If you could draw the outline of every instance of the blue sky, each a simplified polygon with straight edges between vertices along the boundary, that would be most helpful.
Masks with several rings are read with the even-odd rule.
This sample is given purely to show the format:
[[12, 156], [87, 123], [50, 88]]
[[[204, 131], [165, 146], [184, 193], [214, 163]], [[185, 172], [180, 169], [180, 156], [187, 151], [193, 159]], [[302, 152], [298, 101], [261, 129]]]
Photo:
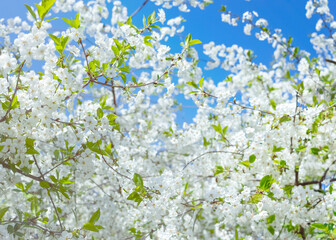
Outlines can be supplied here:
[[[255, 61], [268, 65], [272, 60], [273, 49], [268, 43], [257, 40], [253, 35], [247, 37], [243, 32], [243, 23], [237, 27], [233, 27], [221, 21], [220, 11], [221, 5], [226, 5], [228, 10], [237, 15], [241, 15], [246, 11], [258, 11], [259, 17], [267, 19], [269, 23], [269, 28], [273, 29], [280, 28], [284, 36], [288, 38], [290, 35], [293, 39], [293, 45], [312, 53], [314, 57], [314, 52], [310, 44], [309, 34], [315, 31], [316, 16], [311, 19], [306, 19], [305, 10], [306, 0], [253, 0], [249, 1], [241, 0], [214, 0], [214, 3], [209, 5], [205, 10], [193, 9], [188, 13], [183, 13], [174, 8], [165, 11], [168, 19], [176, 17], [180, 15], [187, 21], [184, 23], [185, 29], [182, 35], [186, 36], [189, 32], [194, 39], [200, 39], [204, 44], [213, 41], [217, 44], [224, 44], [228, 46], [236, 43], [246, 49], [251, 49], [257, 57]], [[0, 16], [5, 19], [11, 17], [19, 16], [25, 19], [26, 13], [26, 9], [24, 3], [31, 5], [38, 2], [37, 0], [24, 1], [22, 0], [13, 0], [9, 1], [3, 1], [0, 10]], [[133, 18], [133, 23], [141, 28], [142, 20], [143, 15], [147, 16], [159, 8], [149, 1], [147, 5]], [[144, 0], [121, 0], [123, 4], [128, 7], [129, 15], [133, 12], [142, 4]], [[223, 70], [216, 70], [205, 73], [205, 76], [210, 76], [216, 81], [224, 80], [227, 73]], [[186, 111], [178, 115], [180, 124], [183, 120], [190, 121], [194, 113], [194, 109], [185, 109]], [[173, 52], [180, 52], [180, 44], [171, 45]], [[331, 9], [336, 9], [336, 1], [330, 1], [329, 5]], [[53, 24], [59, 24], [63, 21], [59, 19], [53, 22]], [[202, 53], [202, 46], [195, 47]], [[189, 101], [183, 104], [190, 105]]]
[[[256, 61], [262, 62], [266, 64], [272, 60], [272, 48], [265, 43], [258, 40], [253, 36], [247, 36], [243, 34], [242, 25], [237, 27], [233, 27], [221, 22], [220, 14], [218, 11], [222, 5], [226, 5], [229, 10], [236, 14], [240, 15], [244, 12], [254, 10], [259, 13], [259, 16], [268, 20], [271, 29], [279, 28], [283, 30], [284, 37], [292, 36], [294, 40], [293, 44], [298, 46], [311, 52], [312, 48], [310, 46], [308, 35], [315, 31], [315, 26], [316, 18], [306, 19], [305, 14], [305, 0], [253, 0], [249, 1], [241, 0], [214, 0], [215, 3], [209, 5], [205, 10], [193, 9], [188, 13], [179, 12], [176, 8], [165, 10], [167, 15], [167, 19], [181, 15], [188, 21], [184, 23], [185, 27], [184, 35], [191, 33], [193, 37], [199, 39], [204, 43], [213, 41], [217, 44], [223, 43], [227, 45], [237, 44], [245, 48], [254, 50], [257, 57]], [[18, 16], [25, 18], [26, 14], [24, 3], [31, 5], [39, 1], [33, 0], [28, 1], [18, 0], [12, 0], [10, 1], [3, 1], [0, 10], [0, 14], [1, 18], [6, 18]], [[141, 24], [143, 14], [147, 16], [154, 10], [159, 8], [149, 1], [147, 5], [136, 15], [133, 22]], [[122, 0], [123, 4], [127, 6], [130, 14], [142, 4], [143, 0]], [[330, 1], [329, 5], [331, 9], [336, 9], [336, 1]], [[60, 19], [55, 21], [61, 21]]]

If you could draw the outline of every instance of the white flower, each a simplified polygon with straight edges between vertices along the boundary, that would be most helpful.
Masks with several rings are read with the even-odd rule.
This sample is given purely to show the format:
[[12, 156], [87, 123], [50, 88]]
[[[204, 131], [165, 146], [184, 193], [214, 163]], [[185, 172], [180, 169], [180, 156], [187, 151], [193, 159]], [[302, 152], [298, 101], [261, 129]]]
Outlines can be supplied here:
[[244, 27], [244, 33], [247, 35], [251, 35], [252, 25], [250, 24], [246, 24]]
[[165, 13], [163, 9], [159, 9], [158, 12], [159, 10], [158, 14], [159, 20], [163, 25], [166, 19]]

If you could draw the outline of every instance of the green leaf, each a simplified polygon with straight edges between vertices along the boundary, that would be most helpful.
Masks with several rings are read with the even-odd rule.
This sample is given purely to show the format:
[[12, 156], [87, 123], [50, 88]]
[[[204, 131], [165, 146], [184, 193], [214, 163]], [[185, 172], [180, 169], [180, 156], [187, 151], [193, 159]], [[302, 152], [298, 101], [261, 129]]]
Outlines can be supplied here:
[[155, 11], [153, 11], [153, 12], [149, 17], [148, 15], [148, 19], [147, 19], [149, 24], [151, 24], [155, 22]]
[[29, 5], [25, 4], [24, 4], [27, 9], [32, 16], [35, 20], [36, 22], [37, 18], [35, 13]]
[[103, 117], [104, 113], [102, 109], [100, 108], [98, 108], [97, 111], [97, 115], [98, 119], [101, 119]]
[[243, 161], [238, 163], [246, 167], [250, 168], [250, 162], [248, 161]]
[[46, 10], [43, 6], [36, 4], [35, 5], [37, 8], [38, 14], [41, 21], [43, 21], [44, 17], [46, 14]]
[[97, 222], [99, 220], [100, 216], [100, 208], [94, 213], [93, 214], [90, 219], [89, 222], [93, 224]]
[[188, 181], [185, 185], [183, 196], [184, 194], [184, 197], [187, 193], [187, 191], [189, 183]]
[[123, 72], [129, 73], [129, 68], [127, 67], [120, 67], [119, 70]]
[[109, 114], [105, 117], [107, 117], [109, 121], [109, 125], [114, 125], [116, 117], [118, 116], [114, 114]]
[[324, 231], [326, 231], [328, 228], [329, 227], [324, 224], [320, 223], [314, 223], [310, 226], [313, 228], [318, 229]]
[[249, 162], [252, 163], [256, 160], [256, 156], [253, 154], [249, 156]]
[[191, 40], [192, 39], [191, 34], [188, 34], [185, 39], [185, 45], [187, 46]]
[[204, 77], [202, 77], [199, 82], [199, 87], [202, 88], [203, 88], [203, 83]]
[[45, 22], [47, 22], [58, 19], [58, 17], [56, 17], [49, 19], [45, 20]]
[[6, 213], [8, 211], [9, 207], [3, 207], [5, 208], [1, 208], [0, 211], [0, 221], [1, 221], [3, 217]]
[[267, 175], [263, 177], [260, 182], [260, 187], [259, 185], [260, 190], [268, 192], [270, 189], [272, 185], [276, 180], [271, 176], [273, 175]]
[[224, 172], [224, 168], [221, 166], [216, 166], [215, 173], [214, 171], [214, 176], [218, 175]]
[[289, 196], [290, 195], [292, 195], [292, 190], [294, 186], [292, 185], [285, 185], [285, 187], [283, 187], [284, 192]]
[[186, 84], [191, 86], [197, 89], [199, 89], [199, 87], [195, 82], [191, 81], [187, 82]]
[[189, 46], [196, 45], [196, 44], [200, 44], [203, 43], [199, 40], [197, 39], [193, 39], [195, 40], [191, 40], [189, 43]]
[[275, 219], [275, 214], [271, 215], [265, 220], [267, 220], [267, 224], [268, 224], [272, 223]]
[[50, 178], [54, 183], [57, 183], [58, 181], [55, 176], [51, 175]]
[[274, 100], [272, 98], [270, 101], [270, 105], [272, 106], [273, 110], [276, 110], [276, 104]]
[[87, 224], [86, 222], [82, 228], [84, 230], [92, 231], [95, 232], [99, 232], [99, 229], [96, 227], [97, 226], [89, 222]]
[[250, 202], [254, 203], [255, 204], [261, 202], [261, 201], [263, 197], [263, 195], [259, 193], [260, 194], [255, 194], [250, 197]]
[[136, 186], [144, 187], [143, 186], [143, 182], [142, 178], [139, 174], [135, 173], [134, 172], [133, 179], [133, 180]]
[[23, 191], [24, 191], [24, 187], [22, 183], [20, 182], [16, 184], [16, 188], [17, 187]]
[[64, 21], [71, 27], [78, 29], [80, 27], [79, 14], [79, 12], [76, 16], [75, 20], [72, 20], [72, 17], [71, 19], [63, 18], [61, 19]]
[[41, 181], [40, 184], [40, 185], [42, 188], [46, 188], [46, 189], [50, 188], [50, 186], [49, 182], [45, 181]]
[[126, 22], [127, 25], [131, 25], [132, 21], [131, 17], [129, 17]]
[[229, 126], [225, 126], [222, 130], [222, 135], [225, 135], [227, 131], [228, 127]]
[[319, 155], [319, 152], [322, 151], [318, 148], [311, 148], [310, 151], [313, 155]]
[[291, 117], [290, 116], [286, 114], [287, 115], [282, 116], [279, 120], [279, 124], [280, 123], [288, 121], [291, 121]]
[[144, 39], [144, 43], [149, 46], [152, 47], [153, 47], [152, 43], [148, 41], [150, 40], [148, 39], [152, 39], [152, 37], [150, 36], [145, 36]]
[[299, 147], [295, 149], [297, 153], [298, 152], [302, 152], [306, 151], [306, 146], [302, 145], [299, 145]]
[[126, 84], [127, 80], [126, 75], [125, 74], [120, 72], [119, 74], [125, 84]]
[[272, 152], [275, 152], [273, 153], [278, 152], [279, 152], [283, 150], [284, 150], [284, 148], [275, 146], [274, 144], [273, 147]]
[[207, 140], [204, 136], [203, 138], [203, 146], [206, 147], [211, 144], [208, 140], [207, 142]]
[[267, 229], [273, 236], [275, 232], [275, 231], [273, 227], [270, 225], [267, 227]]
[[138, 203], [138, 206], [142, 201], [143, 199], [141, 197], [138, 193], [134, 191], [134, 192], [131, 193], [127, 198], [127, 200], [131, 200], [137, 203]]
[[26, 140], [26, 145], [25, 143], [26, 149], [27, 149], [26, 154], [39, 154], [39, 152], [34, 149], [34, 143], [35, 139], [32, 139], [27, 137]]
[[69, 195], [66, 193], [66, 189], [61, 185], [60, 187], [60, 191], [62, 195], [68, 199], [70, 199]]
[[107, 97], [108, 96], [104, 95], [100, 97], [99, 103], [102, 108], [104, 107], [106, 103]]
[[239, 240], [238, 231], [236, 227], [235, 230], [235, 240]]

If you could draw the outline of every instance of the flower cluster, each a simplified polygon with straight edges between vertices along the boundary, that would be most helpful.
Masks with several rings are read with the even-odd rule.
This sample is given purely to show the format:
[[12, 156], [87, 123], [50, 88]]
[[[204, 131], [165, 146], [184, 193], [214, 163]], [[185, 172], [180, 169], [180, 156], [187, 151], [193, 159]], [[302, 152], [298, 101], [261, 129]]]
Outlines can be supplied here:
[[[121, 1], [92, 0], [88, 2], [69, 0], [42, 0], [41, 4], [27, 7], [29, 24], [18, 17], [0, 22], [1, 45], [0, 64], [0, 239], [252, 239], [336, 239], [336, 192], [333, 185], [336, 180], [336, 115], [336, 60], [336, 25], [326, 0], [307, 0], [307, 18], [317, 13], [316, 33], [312, 33], [311, 40], [317, 58], [293, 45], [291, 37], [284, 38], [279, 30], [269, 30], [267, 20], [260, 18], [256, 12], [245, 12], [241, 18], [222, 7], [219, 19], [236, 27], [240, 21], [244, 23], [244, 32], [249, 36], [255, 29], [257, 39], [268, 41], [274, 48], [274, 61], [270, 66], [254, 62], [254, 52], [236, 45], [228, 46], [211, 42], [203, 44], [203, 53], [198, 52], [193, 46], [202, 42], [186, 34], [180, 51], [174, 52], [168, 43], [178, 40], [184, 30], [182, 17], [168, 18], [164, 9], [176, 7], [184, 13], [194, 7], [203, 9], [213, 1], [207, 0], [152, 0], [157, 6], [157, 12], [143, 18], [143, 26], [132, 24], [132, 18], [148, 1], [132, 14]], [[178, 113], [186, 107], [183, 99], [193, 102], [196, 112], [192, 122], [179, 125]], [[207, 75], [209, 69], [223, 68], [228, 75], [217, 83]], [[64, 21], [68, 27], [57, 32], [54, 27], [57, 21]], [[198, 62], [200, 53], [207, 58], [205, 65]], [[72, 18], [65, 18], [63, 13], [74, 14]]]

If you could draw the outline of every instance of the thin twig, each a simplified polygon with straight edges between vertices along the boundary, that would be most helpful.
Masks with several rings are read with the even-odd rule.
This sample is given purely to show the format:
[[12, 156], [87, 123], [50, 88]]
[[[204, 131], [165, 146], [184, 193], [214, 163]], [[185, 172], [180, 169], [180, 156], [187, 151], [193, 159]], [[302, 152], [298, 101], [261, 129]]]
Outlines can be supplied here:
[[236, 152], [224, 151], [208, 151], [210, 152], [206, 152], [193, 159], [186, 164], [183, 168], [182, 170], [184, 170], [187, 166], [201, 157], [208, 154], [215, 153], [227, 153], [241, 155], [241, 156], [244, 154]]
[[[28, 173], [23, 172], [21, 169], [17, 168], [13, 165], [14, 166], [11, 166], [3, 161], [0, 161], [0, 164], [5, 168], [11, 170], [15, 173], [17, 172], [18, 173], [22, 175], [37, 181], [40, 182], [45, 181], [40, 177], [39, 177], [32, 175]], [[53, 184], [49, 182], [48, 182], [51, 187], [55, 186], [53, 185], [55, 184]]]
[[106, 191], [98, 184], [91, 178], [90, 177], [90, 181], [96, 185], [100, 190], [112, 200], [113, 200], [113, 198], [110, 194], [106, 193]]
[[0, 225], [5, 224], [9, 224], [13, 223], [25, 225], [29, 225], [29, 226], [37, 228], [45, 232], [47, 232], [51, 235], [61, 235], [63, 231], [56, 231], [50, 230], [39, 225], [34, 222], [33, 220], [29, 221], [24, 221], [8, 220], [3, 220], [5, 221], [0, 221]]
[[131, 18], [135, 16], [144, 6], [145, 8], [145, 6], [148, 2], [150, 0], [145, 0], [141, 6], [130, 15]]
[[280, 236], [284, 228], [286, 219], [287, 216], [285, 216], [282, 226], [282, 227], [276, 239], [276, 240], [280, 238]]
[[[59, 215], [58, 212], [57, 208], [51, 195], [49, 189], [47, 189], [47, 193], [52, 204], [56, 215], [61, 228], [61, 231], [65, 230], [64, 229]], [[34, 154], [33, 157], [36, 167], [37, 166], [39, 173], [40, 173], [43, 180], [44, 182], [45, 180], [45, 179], [41, 170], [39, 166], [36, 158]]]
[[18, 75], [16, 84], [14, 92], [10, 101], [10, 103], [7, 110], [5, 114], [0, 120], [0, 122], [2, 122], [6, 120], [9, 113], [12, 109], [12, 105], [15, 97], [18, 90], [19, 83], [20, 79], [21, 72], [23, 67], [25, 63], [25, 62], [26, 61], [22, 62], [20, 67], [19, 67], [17, 71]]
[[116, 173], [121, 176], [126, 178], [130, 180], [132, 180], [131, 178], [115, 170], [107, 161], [104, 157], [104, 155], [103, 155], [101, 150], [99, 145], [100, 153], [101, 151], [101, 155], [103, 159], [103, 160], [108, 167], [110, 168]]

